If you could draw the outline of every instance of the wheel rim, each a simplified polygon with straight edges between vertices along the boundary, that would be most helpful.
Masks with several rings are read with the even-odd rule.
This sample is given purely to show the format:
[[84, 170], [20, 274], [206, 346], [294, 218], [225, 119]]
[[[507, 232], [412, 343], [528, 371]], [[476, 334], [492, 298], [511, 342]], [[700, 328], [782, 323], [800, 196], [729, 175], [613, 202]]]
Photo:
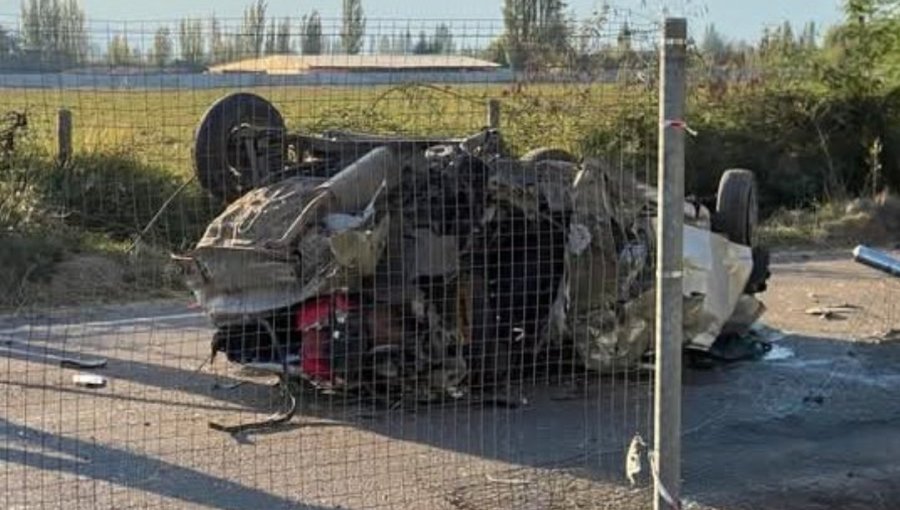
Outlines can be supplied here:
[[[244, 147], [235, 135], [236, 129], [246, 124], [254, 127], [281, 131], [285, 130], [282, 116], [272, 104], [260, 96], [249, 93], [236, 93], [219, 98], [202, 116], [194, 135], [194, 160], [195, 172], [200, 184], [212, 194], [227, 201], [233, 200], [258, 183], [265, 175], [254, 175]], [[264, 172], [269, 173], [283, 161], [283, 154], [271, 154]]]

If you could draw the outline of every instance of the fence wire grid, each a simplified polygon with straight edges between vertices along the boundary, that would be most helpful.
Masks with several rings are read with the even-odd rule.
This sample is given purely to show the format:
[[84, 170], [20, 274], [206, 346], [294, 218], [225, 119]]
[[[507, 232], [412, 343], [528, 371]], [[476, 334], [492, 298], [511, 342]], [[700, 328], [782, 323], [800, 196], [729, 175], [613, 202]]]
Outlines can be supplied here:
[[18, 17], [0, 17], [4, 37], [19, 43], [5, 55], [0, 76], [0, 215], [4, 272], [0, 329], [2, 468], [1, 508], [341, 508], [480, 509], [646, 508], [650, 501], [646, 469], [632, 484], [625, 476], [625, 456], [635, 434], [652, 438], [652, 375], [646, 369], [652, 345], [655, 199], [657, 94], [659, 24], [611, 10], [591, 24], [539, 26], [505, 38], [502, 20], [368, 20], [361, 36], [334, 19], [274, 20], [248, 33], [245, 18], [132, 23], [77, 20], [61, 29]]

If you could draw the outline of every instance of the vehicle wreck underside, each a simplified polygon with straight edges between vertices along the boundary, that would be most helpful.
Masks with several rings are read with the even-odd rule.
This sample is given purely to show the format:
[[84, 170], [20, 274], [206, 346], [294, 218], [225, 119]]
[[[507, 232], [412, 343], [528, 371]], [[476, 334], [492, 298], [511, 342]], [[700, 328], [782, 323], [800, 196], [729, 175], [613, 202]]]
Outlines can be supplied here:
[[[614, 372], [633, 368], [647, 356], [652, 344], [654, 289], [655, 191], [634, 181], [629, 173], [594, 158], [579, 162], [559, 151], [539, 151], [517, 159], [505, 155], [498, 131], [484, 130], [464, 139], [387, 138], [342, 131], [313, 136], [287, 133], [280, 125], [258, 129], [243, 123], [226, 131], [232, 143], [246, 152], [224, 160], [232, 175], [218, 178], [200, 163], [197, 170], [205, 187], [231, 202], [189, 254], [179, 257], [191, 289], [218, 329], [211, 346], [233, 362], [302, 378], [328, 390], [360, 390], [425, 399], [463, 396], [467, 391], [551, 373]], [[716, 232], [715, 217], [702, 206], [687, 203], [685, 235], [685, 337], [689, 348], [708, 351], [722, 334], [742, 334], [764, 309], [752, 295], [766, 288], [766, 253]]]

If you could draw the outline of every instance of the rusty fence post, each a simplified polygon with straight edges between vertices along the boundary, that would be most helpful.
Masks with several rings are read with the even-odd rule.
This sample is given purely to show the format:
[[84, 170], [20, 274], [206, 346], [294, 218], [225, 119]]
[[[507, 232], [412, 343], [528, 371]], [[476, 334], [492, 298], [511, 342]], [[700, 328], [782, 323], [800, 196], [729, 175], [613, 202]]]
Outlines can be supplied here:
[[685, 81], [687, 22], [682, 18], [670, 18], [665, 20], [660, 68], [658, 187], [656, 303], [654, 421], [654, 442], [651, 462], [654, 478], [654, 510], [666, 510], [680, 508], [681, 481], [681, 422], [683, 326], [683, 247], [685, 139]]
[[59, 108], [57, 118], [57, 160], [60, 165], [64, 165], [68, 162], [72, 155], [72, 136], [73, 132], [72, 119], [72, 115], [71, 111], [65, 108]]
[[500, 103], [499, 99], [494, 98], [487, 101], [487, 126], [492, 129], [499, 129], [501, 120]]

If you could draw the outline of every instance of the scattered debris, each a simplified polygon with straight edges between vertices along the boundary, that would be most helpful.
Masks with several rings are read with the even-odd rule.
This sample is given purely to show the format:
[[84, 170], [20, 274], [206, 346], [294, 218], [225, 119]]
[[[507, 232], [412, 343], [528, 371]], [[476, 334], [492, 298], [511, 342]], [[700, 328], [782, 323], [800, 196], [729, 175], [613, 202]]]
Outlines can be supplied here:
[[859, 306], [848, 304], [840, 304], [842, 305], [822, 306], [810, 308], [804, 311], [808, 315], [817, 316], [824, 320], [845, 320], [847, 314], [852, 314], [860, 310]]
[[796, 355], [794, 350], [788, 347], [781, 345], [772, 345], [772, 347], [766, 355], [762, 358], [767, 361], [781, 361], [786, 360], [792, 358]]
[[900, 277], [900, 261], [884, 252], [860, 245], [853, 250], [854, 260], [864, 265], [868, 266], [895, 277]]
[[108, 380], [104, 377], [99, 375], [86, 373], [73, 374], [72, 380], [75, 385], [90, 388], [101, 388], [106, 386]]
[[282, 395], [284, 398], [284, 405], [285, 409], [267, 417], [261, 421], [234, 425], [225, 425], [217, 422], [209, 421], [208, 425], [210, 429], [225, 432], [234, 436], [256, 430], [262, 430], [274, 427], [288, 423], [293, 417], [296, 411], [297, 404], [296, 398], [289, 390], [285, 384], [282, 388]]
[[34, 350], [34, 346], [27, 342], [3, 335], [0, 335], [0, 352], [6, 353], [40, 361], [50, 361], [58, 363], [61, 367], [68, 368], [93, 369], [102, 368], [106, 366], [107, 362], [106, 358], [88, 358], [60, 355]]
[[640, 434], [635, 434], [629, 446], [626, 456], [626, 476], [633, 487], [638, 483], [637, 477], [643, 472], [642, 458], [647, 450], [647, 445]]
[[867, 337], [861, 339], [861, 341], [874, 344], [878, 344], [900, 342], [900, 329], [893, 328], [883, 333], [880, 333]]
[[486, 477], [489, 482], [494, 483], [509, 485], [527, 485], [532, 482], [526, 479], [514, 478], [497, 478], [490, 474], [487, 474]]

